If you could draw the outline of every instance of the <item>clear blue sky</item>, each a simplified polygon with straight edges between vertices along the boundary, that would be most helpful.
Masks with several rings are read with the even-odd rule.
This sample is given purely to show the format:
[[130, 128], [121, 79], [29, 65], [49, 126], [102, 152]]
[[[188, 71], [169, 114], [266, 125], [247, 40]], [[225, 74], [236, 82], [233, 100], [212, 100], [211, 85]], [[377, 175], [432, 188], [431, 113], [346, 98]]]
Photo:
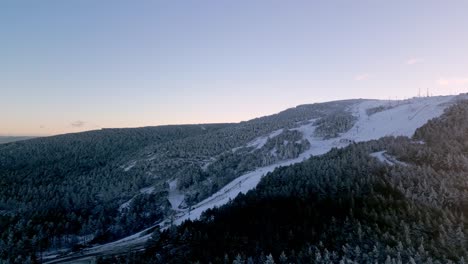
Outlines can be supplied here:
[[429, 88], [432, 94], [450, 94], [466, 91], [468, 87], [468, 1], [393, 0], [293, 1], [218, 0], [168, 1], [106, 1], [86, 0], [64, 1], [7, 0], [0, 2], [0, 135], [38, 135], [63, 133], [109, 127], [129, 127], [165, 124], [239, 121], [276, 112], [300, 104], [348, 98], [400, 98], [415, 96], [418, 90]]

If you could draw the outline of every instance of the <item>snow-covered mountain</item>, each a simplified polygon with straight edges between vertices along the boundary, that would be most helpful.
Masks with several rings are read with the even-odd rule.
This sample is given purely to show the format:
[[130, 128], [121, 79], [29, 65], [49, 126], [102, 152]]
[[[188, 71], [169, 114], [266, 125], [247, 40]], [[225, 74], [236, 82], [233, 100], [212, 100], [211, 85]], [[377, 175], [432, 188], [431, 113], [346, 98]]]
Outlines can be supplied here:
[[[333, 148], [342, 148], [354, 142], [362, 142], [389, 136], [404, 136], [411, 137], [417, 129], [433, 118], [440, 116], [446, 108], [461, 99], [466, 99], [466, 95], [413, 98], [399, 101], [375, 100], [353, 100], [314, 105], [300, 106], [269, 117], [265, 117], [217, 130], [207, 135], [202, 135], [195, 138], [186, 138], [168, 145], [149, 146], [136, 154], [134, 158], [120, 165], [125, 172], [143, 171], [157, 183], [153, 186], [146, 187], [119, 207], [120, 213], [125, 215], [127, 208], [131, 211], [131, 201], [141, 195], [157, 192], [159, 188], [166, 189], [171, 213], [144, 230], [113, 242], [88, 248], [81, 252], [87, 255], [99, 255], [142, 246], [151, 236], [149, 231], [158, 228], [164, 229], [172, 225], [177, 225], [188, 219], [194, 220], [200, 217], [201, 213], [208, 209], [226, 204], [240, 193], [245, 193], [255, 188], [263, 176], [279, 167], [299, 163], [312, 156], [325, 154]], [[213, 183], [217, 177], [223, 177], [222, 173], [229, 173], [230, 177], [218, 182], [221, 186]], [[226, 140], [224, 148], [211, 150], [212, 145], [217, 146], [221, 140]], [[377, 158], [384, 159], [383, 153], [376, 153]], [[209, 191], [201, 193], [200, 188], [209, 188]], [[215, 139], [213, 144], [209, 140], [202, 141], [208, 138]], [[165, 182], [164, 186], [158, 185], [157, 182]]]
[[411, 136], [416, 129], [432, 118], [439, 116], [445, 108], [456, 100], [457, 96], [442, 96], [438, 97], [416, 98], [399, 101], [369, 100], [355, 100], [300, 106], [285, 111], [275, 115], [256, 119], [196, 137], [182, 139], [176, 142], [172, 141], [167, 144], [147, 147], [138, 156], [121, 166], [126, 171], [143, 172], [167, 183], [166, 189], [172, 194], [176, 190], [181, 201], [177, 202], [177, 210], [198, 207], [224, 186], [239, 177], [258, 171], [268, 171], [278, 166], [294, 163], [314, 155], [322, 154], [334, 147], [343, 147], [350, 143], [376, 139], [385, 136]]

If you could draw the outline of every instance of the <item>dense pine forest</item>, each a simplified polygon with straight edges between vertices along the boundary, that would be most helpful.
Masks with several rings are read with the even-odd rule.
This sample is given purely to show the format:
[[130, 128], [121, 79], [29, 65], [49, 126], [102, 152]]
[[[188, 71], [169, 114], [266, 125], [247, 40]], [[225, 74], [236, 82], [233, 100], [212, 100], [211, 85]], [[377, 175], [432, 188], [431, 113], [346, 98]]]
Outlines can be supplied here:
[[[203, 130], [198, 126], [172, 126], [131, 129], [109, 129], [28, 140], [0, 145], [0, 259], [7, 258], [17, 263], [36, 258], [36, 254], [51, 248], [68, 247], [94, 238], [107, 237], [102, 234], [116, 235], [129, 233], [145, 225], [145, 221], [151, 223], [161, 217], [162, 212], [167, 205], [166, 197], [160, 192], [150, 195], [145, 199], [136, 199], [128, 215], [136, 217], [123, 220], [116, 209], [120, 204], [143, 188], [153, 183], [149, 177], [134, 171], [125, 171], [120, 168], [123, 159], [127, 159], [142, 147], [159, 142], [165, 142], [212, 131], [229, 125], [206, 125]], [[143, 202], [162, 205], [160, 209], [145, 217], [137, 212], [139, 202]], [[108, 227], [113, 225], [122, 228], [114, 232]]]
[[[413, 138], [399, 137], [386, 137], [379, 140], [353, 144], [343, 149], [335, 149], [324, 155], [311, 158], [299, 164], [280, 168], [264, 177], [256, 189], [239, 196], [228, 204], [205, 212], [199, 221], [186, 221], [182, 225], [155, 231], [144, 252], [135, 252], [124, 255], [100, 258], [99, 263], [320, 263], [465, 263], [468, 259], [468, 221], [465, 216], [468, 212], [468, 101], [463, 101], [451, 107], [440, 117], [432, 120], [417, 130]], [[385, 155], [390, 161], [378, 159], [375, 154], [385, 150]]]

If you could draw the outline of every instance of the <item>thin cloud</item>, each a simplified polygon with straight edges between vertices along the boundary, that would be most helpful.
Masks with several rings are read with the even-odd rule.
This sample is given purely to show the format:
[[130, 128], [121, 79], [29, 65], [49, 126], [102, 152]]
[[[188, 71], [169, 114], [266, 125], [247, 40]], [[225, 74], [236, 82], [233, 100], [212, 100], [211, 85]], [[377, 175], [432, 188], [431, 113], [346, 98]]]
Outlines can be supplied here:
[[417, 58], [409, 58], [406, 62], [407, 65], [412, 65], [423, 62], [423, 59]]
[[371, 74], [365, 73], [363, 74], [361, 74], [354, 77], [355, 81], [364, 81], [369, 79], [370, 75]]
[[75, 121], [72, 123], [71, 124], [72, 127], [78, 128], [83, 127], [86, 123], [86, 122], [78, 120], [76, 121]]
[[437, 80], [437, 83], [441, 86], [457, 86], [468, 85], [468, 78], [441, 78]]

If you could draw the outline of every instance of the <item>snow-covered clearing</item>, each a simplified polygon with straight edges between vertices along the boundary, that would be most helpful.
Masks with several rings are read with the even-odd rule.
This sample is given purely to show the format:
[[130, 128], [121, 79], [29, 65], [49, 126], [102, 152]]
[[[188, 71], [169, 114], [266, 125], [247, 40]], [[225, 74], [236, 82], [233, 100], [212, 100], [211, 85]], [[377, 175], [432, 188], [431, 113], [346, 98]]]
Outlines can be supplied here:
[[387, 151], [378, 151], [380, 152], [376, 152], [369, 154], [373, 157], [376, 158], [381, 162], [389, 165], [392, 166], [398, 165], [403, 166], [407, 166], [407, 164], [403, 162], [399, 161], [393, 156], [392, 156], [385, 152]]
[[140, 190], [140, 193], [143, 194], [151, 194], [155, 189], [155, 187], [151, 186], [149, 187], [147, 187]]
[[183, 203], [185, 196], [184, 194], [180, 192], [177, 188], [177, 179], [170, 181], [169, 184], [169, 190], [168, 199], [171, 205], [173, 210], [177, 211], [181, 211], [180, 210], [179, 206]]
[[131, 169], [136, 165], [136, 161], [133, 161], [131, 162], [126, 166], [123, 167], [123, 169], [126, 173], [127, 172]]

